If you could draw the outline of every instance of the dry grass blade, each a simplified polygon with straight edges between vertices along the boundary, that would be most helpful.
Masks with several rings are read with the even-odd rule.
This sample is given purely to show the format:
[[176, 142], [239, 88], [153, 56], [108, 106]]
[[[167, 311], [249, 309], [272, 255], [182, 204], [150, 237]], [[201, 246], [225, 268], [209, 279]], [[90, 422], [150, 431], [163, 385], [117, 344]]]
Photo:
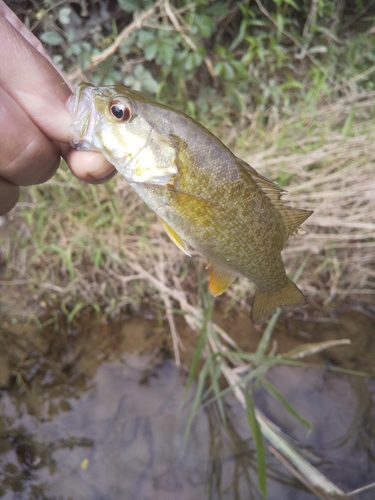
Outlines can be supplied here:
[[292, 465], [285, 457], [272, 446], [268, 446], [269, 450], [291, 473], [295, 477], [303, 484], [313, 493], [317, 496], [316, 497], [322, 500], [349, 500], [348, 495], [336, 494], [328, 494], [320, 489], [313, 486], [306, 479], [299, 471], [299, 470]]
[[336, 347], [344, 345], [350, 345], [351, 341], [348, 339], [342, 339], [338, 340], [333, 340], [308, 344], [304, 344], [285, 353], [281, 356], [285, 359], [293, 359], [295, 360], [304, 358], [320, 352], [327, 349], [332, 347]]
[[355, 496], [353, 495], [358, 495], [358, 494], [368, 490], [371, 489], [375, 489], [375, 482], [374, 482], [370, 484], [358, 489], [352, 491], [347, 494], [348, 497]]

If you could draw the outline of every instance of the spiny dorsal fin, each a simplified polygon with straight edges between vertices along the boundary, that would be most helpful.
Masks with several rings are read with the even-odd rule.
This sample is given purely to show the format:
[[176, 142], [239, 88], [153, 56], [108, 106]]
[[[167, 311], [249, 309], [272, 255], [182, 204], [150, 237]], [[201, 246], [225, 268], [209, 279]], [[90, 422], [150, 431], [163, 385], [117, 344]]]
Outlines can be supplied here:
[[314, 212], [311, 211], [291, 208], [288, 203], [288, 202], [282, 199], [283, 195], [287, 194], [287, 191], [281, 188], [260, 174], [252, 167], [242, 160], [238, 159], [238, 166], [242, 172], [249, 175], [256, 184], [279, 212], [284, 222], [287, 235], [289, 237], [293, 236], [297, 234], [301, 234], [299, 226]]
[[284, 221], [287, 232], [288, 237], [296, 236], [298, 234], [305, 234], [305, 231], [299, 227], [306, 219], [312, 215], [313, 211], [311, 211], [300, 209], [296, 209], [286, 206], [284, 206], [280, 211], [282, 217]]

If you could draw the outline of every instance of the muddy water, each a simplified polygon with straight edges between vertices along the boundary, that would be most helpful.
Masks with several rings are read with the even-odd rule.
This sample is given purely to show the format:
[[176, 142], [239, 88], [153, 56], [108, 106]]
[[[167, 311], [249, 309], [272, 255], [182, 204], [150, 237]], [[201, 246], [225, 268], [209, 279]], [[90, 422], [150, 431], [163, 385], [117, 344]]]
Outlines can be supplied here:
[[[0, 499], [181, 500], [205, 499], [242, 500], [262, 498], [257, 489], [256, 457], [245, 413], [233, 397], [226, 398], [227, 426], [222, 424], [215, 405], [200, 409], [194, 422], [187, 444], [183, 446], [185, 428], [191, 411], [195, 386], [185, 393], [186, 371], [177, 369], [171, 359], [171, 343], [168, 327], [160, 321], [129, 318], [118, 324], [95, 320], [83, 314], [68, 326], [57, 312], [52, 316], [43, 310], [44, 303], [27, 309], [19, 300], [19, 311], [3, 302], [0, 321]], [[316, 456], [314, 464], [344, 491], [351, 491], [375, 480], [375, 385], [372, 379], [345, 375], [331, 371], [326, 367], [339, 365], [375, 374], [375, 321], [363, 313], [350, 311], [314, 320], [314, 316], [287, 324], [280, 324], [274, 336], [280, 353], [306, 342], [350, 337], [352, 345], [330, 350], [312, 360], [323, 368], [306, 367], [302, 368], [274, 367], [267, 377], [314, 427], [310, 433], [262, 390], [256, 393], [256, 403], [262, 411], [298, 444]], [[269, 452], [268, 457], [268, 500], [308, 500], [316, 498]], [[243, 349], [255, 349], [261, 335], [260, 330], [253, 329], [246, 315], [232, 314], [225, 318], [217, 311], [214, 318], [228, 329]], [[197, 336], [187, 328], [182, 319], [177, 318], [177, 326], [184, 344], [183, 363], [190, 364]], [[352, 497], [358, 500], [374, 500], [375, 493], [374, 488]], [[37, 311], [40, 323], [32, 319]]]

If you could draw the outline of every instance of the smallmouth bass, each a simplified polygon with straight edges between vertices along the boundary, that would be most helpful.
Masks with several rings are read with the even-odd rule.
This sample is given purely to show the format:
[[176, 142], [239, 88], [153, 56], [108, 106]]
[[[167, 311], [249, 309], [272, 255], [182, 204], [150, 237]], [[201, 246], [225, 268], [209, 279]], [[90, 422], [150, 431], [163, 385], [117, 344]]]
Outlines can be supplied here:
[[258, 173], [255, 169], [237, 157], [209, 131], [187, 115], [154, 101], [143, 94], [121, 86], [97, 87], [82, 82], [77, 88], [74, 101], [71, 146], [77, 149], [99, 151], [122, 175], [148, 206], [155, 212], [168, 235], [183, 252], [190, 256], [189, 248], [193, 248], [206, 257], [209, 270], [209, 290], [215, 296], [225, 292], [237, 275], [244, 275], [256, 285], [252, 306], [251, 317], [255, 324], [261, 323], [276, 311], [277, 307], [296, 307], [305, 304], [305, 297], [296, 285], [287, 277], [281, 257], [281, 251], [289, 237], [301, 231], [299, 227], [313, 212], [291, 208], [280, 198], [286, 192]]

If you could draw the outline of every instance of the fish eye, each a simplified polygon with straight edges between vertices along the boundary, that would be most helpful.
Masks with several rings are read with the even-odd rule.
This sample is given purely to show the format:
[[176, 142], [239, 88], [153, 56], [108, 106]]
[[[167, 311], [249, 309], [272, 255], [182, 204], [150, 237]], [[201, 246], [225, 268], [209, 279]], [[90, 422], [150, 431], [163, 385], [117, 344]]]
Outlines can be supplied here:
[[114, 100], [110, 102], [109, 107], [110, 112], [113, 117], [117, 121], [122, 121], [127, 122], [131, 117], [131, 111], [130, 107], [123, 102], [122, 102], [118, 100]]

